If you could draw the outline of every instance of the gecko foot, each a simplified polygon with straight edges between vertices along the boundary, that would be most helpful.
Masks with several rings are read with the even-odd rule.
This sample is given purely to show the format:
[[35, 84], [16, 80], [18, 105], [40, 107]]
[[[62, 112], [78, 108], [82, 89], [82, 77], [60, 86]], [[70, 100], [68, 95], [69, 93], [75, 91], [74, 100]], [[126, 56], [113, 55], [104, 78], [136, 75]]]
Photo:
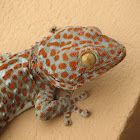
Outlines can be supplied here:
[[72, 124], [71, 116], [71, 112], [77, 112], [80, 116], [84, 117], [88, 117], [90, 113], [89, 112], [88, 110], [84, 110], [79, 108], [76, 106], [76, 102], [79, 101], [83, 100], [87, 98], [87, 92], [85, 92], [81, 94], [75, 98], [70, 98], [70, 104], [64, 113], [64, 124], [67, 125], [67, 126]]

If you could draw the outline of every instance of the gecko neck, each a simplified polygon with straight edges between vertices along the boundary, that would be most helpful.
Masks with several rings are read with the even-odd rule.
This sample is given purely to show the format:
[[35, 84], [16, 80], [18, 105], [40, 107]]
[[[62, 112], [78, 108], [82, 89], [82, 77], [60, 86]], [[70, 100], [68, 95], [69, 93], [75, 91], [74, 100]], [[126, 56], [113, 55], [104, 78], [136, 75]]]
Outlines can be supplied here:
[[30, 68], [33, 76], [35, 76], [39, 77], [41, 81], [49, 83], [48, 82], [48, 80], [46, 78], [45, 74], [43, 73], [43, 69], [40, 69], [39, 62], [40, 64], [40, 61], [38, 57], [38, 53], [39, 47], [38, 45], [35, 46], [31, 48], [31, 53], [29, 65]]

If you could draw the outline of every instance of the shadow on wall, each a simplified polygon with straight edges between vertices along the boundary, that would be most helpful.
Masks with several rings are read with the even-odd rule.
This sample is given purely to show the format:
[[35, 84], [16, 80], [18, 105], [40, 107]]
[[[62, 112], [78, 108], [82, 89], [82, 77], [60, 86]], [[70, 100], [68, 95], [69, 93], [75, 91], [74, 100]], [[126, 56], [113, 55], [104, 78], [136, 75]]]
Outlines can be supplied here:
[[140, 140], [140, 96], [138, 100], [138, 101], [134, 109], [134, 111], [128, 120], [124, 129], [121, 135], [119, 140]]

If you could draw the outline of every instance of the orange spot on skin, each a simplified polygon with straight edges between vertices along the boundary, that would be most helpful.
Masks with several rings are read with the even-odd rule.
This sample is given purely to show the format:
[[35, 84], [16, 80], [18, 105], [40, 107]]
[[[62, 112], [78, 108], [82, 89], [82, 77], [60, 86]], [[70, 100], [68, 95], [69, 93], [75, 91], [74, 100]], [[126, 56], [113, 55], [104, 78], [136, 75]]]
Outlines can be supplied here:
[[60, 33], [57, 33], [54, 37], [55, 39], [59, 39], [60, 37]]
[[7, 80], [11, 75], [13, 71], [13, 69], [11, 69], [7, 71], [3, 78], [5, 80]]
[[48, 59], [46, 59], [46, 65], [49, 66], [50, 66], [50, 60]]
[[109, 38], [105, 37], [106, 42], [109, 42], [111, 40]]
[[85, 35], [86, 37], [90, 37], [92, 35], [90, 33], [86, 33]]
[[102, 38], [99, 38], [98, 41], [102, 42]]
[[21, 68], [22, 64], [18, 64], [14, 66], [14, 69], [18, 69]]
[[75, 50], [80, 50], [80, 48], [75, 48]]
[[95, 38], [95, 36], [92, 36], [93, 41]]
[[102, 49], [96, 48], [97, 51], [100, 51]]
[[53, 80], [51, 80], [49, 81], [53, 84], [55, 84], [57, 83]]
[[75, 43], [71, 46], [73, 47], [77, 47], [78, 45], [79, 44]]
[[26, 104], [22, 104], [20, 108], [23, 109], [25, 105]]
[[60, 48], [61, 46], [62, 48], [65, 44], [65, 42], [61, 42]]
[[77, 75], [78, 74], [74, 74], [70, 76], [69, 79], [76, 79]]
[[108, 47], [114, 47], [114, 45], [113, 44], [109, 44]]
[[41, 83], [40, 88], [45, 90], [45, 83]]
[[74, 28], [74, 31], [81, 31], [83, 29], [81, 28]]
[[39, 52], [39, 55], [42, 55], [45, 59], [47, 56], [47, 54], [45, 50], [44, 49], [43, 47]]
[[1, 107], [0, 110], [1, 113], [5, 112], [4, 111], [4, 107]]
[[6, 93], [6, 88], [4, 87], [2, 88], [1, 89], [2, 93]]
[[43, 118], [45, 116], [44, 113], [41, 113], [40, 118]]
[[30, 52], [26, 52], [26, 53], [19, 55], [19, 57], [27, 58], [29, 56]]
[[43, 71], [43, 64], [40, 60], [39, 64], [39, 68]]
[[16, 87], [16, 83], [12, 82], [13, 83], [9, 84], [8, 88], [9, 86], [9, 89], [14, 90]]
[[50, 55], [53, 56], [57, 53], [56, 52], [55, 49], [52, 49]]
[[98, 42], [94, 42], [95, 45], [98, 45], [100, 43]]
[[13, 55], [8, 58], [11, 59], [15, 57], [16, 56], [18, 55], [16, 54]]
[[56, 66], [55, 65], [51, 65], [52, 72], [53, 71], [57, 70], [56, 69]]
[[100, 34], [97, 32], [94, 34], [97, 36]]
[[45, 39], [49, 40], [51, 37], [49, 36]]
[[84, 50], [81, 51], [82, 55], [83, 54], [87, 52]]
[[79, 73], [84, 73], [86, 69], [87, 68], [81, 68], [79, 71]]
[[80, 40], [80, 44], [91, 43], [93, 42], [89, 41], [82, 40], [81, 42]]
[[70, 53], [70, 56], [78, 56], [79, 54], [79, 52], [74, 52]]
[[66, 63], [60, 63], [59, 66], [60, 69], [65, 69], [66, 67]]
[[0, 70], [7, 69], [8, 65], [6, 64], [2, 64], [4, 65], [0, 66]]
[[20, 100], [21, 100], [19, 96], [15, 95], [15, 98], [18, 103]]
[[79, 63], [76, 61], [71, 61], [70, 63], [70, 67], [77, 67], [75, 66]]
[[82, 36], [84, 34], [84, 30], [83, 32], [78, 33], [78, 35]]
[[27, 91], [24, 87], [23, 91], [23, 95], [26, 96], [27, 95]]
[[52, 107], [50, 107], [46, 110], [49, 111], [53, 110], [52, 109]]
[[59, 79], [60, 82], [65, 83], [63, 79]]
[[54, 58], [55, 61], [59, 60], [59, 55], [56, 55]]
[[73, 35], [71, 33], [70, 35], [66, 37], [69, 39], [72, 39], [73, 37]]
[[23, 78], [23, 82], [26, 83], [28, 82], [28, 80], [27, 76], [24, 76]]
[[12, 78], [13, 80], [17, 80], [17, 75], [13, 75]]
[[47, 70], [44, 70], [45, 73], [48, 77], [49, 74]]
[[19, 86], [22, 86], [22, 82], [20, 80], [18, 83]]
[[71, 43], [71, 41], [69, 41], [64, 45], [70, 45]]
[[95, 30], [91, 29], [89, 30], [92, 32]]
[[55, 73], [52, 75], [56, 78], [59, 76], [57, 75], [59, 74]]
[[63, 36], [66, 40], [67, 38], [67, 34], [64, 34]]
[[72, 48], [70, 47], [65, 47], [67, 48], [63, 48], [62, 51], [65, 50], [70, 50]]
[[49, 43], [48, 42], [47, 47], [54, 46], [59, 46], [59, 43], [57, 42], [52, 42], [54, 43]]
[[2, 80], [0, 78], [0, 84], [2, 84]]
[[103, 45], [101, 46], [96, 46], [100, 48], [105, 48], [105, 46]]
[[85, 45], [84, 44], [83, 48], [89, 47]]
[[23, 73], [20, 69], [18, 72], [19, 77], [20, 75], [21, 77]]
[[8, 98], [13, 99], [13, 94], [10, 92], [7, 93], [8, 97]]
[[66, 53], [65, 53], [62, 55], [63, 59], [63, 60], [67, 61], [68, 59], [68, 57]]
[[76, 36], [75, 38], [74, 36], [74, 40], [80, 40], [80, 38]]
[[18, 60], [19, 59], [14, 59], [10, 61], [9, 60], [8, 64], [13, 64], [17, 62]]
[[7, 100], [4, 96], [3, 98], [3, 103], [6, 104], [7, 102]]
[[46, 41], [44, 40], [39, 44], [45, 46], [46, 45]]
[[71, 28], [66, 29], [69, 31], [70, 31], [74, 28], [69, 27]]
[[115, 51], [114, 50], [110, 50], [111, 54], [115, 54]]
[[7, 111], [10, 112], [11, 110], [11, 105], [8, 104], [7, 107]]
[[65, 78], [68, 76], [68, 73], [66, 72], [62, 72], [61, 75], [64, 79]]
[[60, 83], [61, 88], [62, 87], [65, 87], [65, 85]]
[[79, 77], [79, 79], [77, 81], [79, 82], [85, 78], [83, 77]]
[[65, 82], [69, 84], [71, 84], [69, 85], [73, 84], [73, 82], [67, 81]]
[[28, 61], [27, 63], [23, 63], [23, 67], [27, 67], [27, 69], [29, 65]]
[[91, 79], [89, 80], [93, 79], [94, 76], [90, 76], [86, 78], [89, 79]]
[[107, 54], [107, 52], [103, 52], [103, 54], [101, 55], [106, 56]]
[[19, 87], [18, 89], [18, 94], [22, 93], [21, 92], [21, 89]]
[[41, 110], [41, 106], [37, 106], [37, 109], [40, 110]]
[[47, 120], [51, 119], [51, 116], [49, 116], [45, 119]]

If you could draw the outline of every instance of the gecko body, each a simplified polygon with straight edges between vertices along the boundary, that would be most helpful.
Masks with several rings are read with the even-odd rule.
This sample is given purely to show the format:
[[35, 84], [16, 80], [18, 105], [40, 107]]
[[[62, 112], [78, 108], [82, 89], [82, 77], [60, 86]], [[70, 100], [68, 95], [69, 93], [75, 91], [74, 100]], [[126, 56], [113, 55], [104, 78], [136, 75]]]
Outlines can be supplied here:
[[[0, 57], [0, 130], [9, 122], [18, 115], [30, 107], [35, 106], [36, 110], [35, 112], [38, 119], [44, 121], [49, 120], [62, 113], [64, 114], [64, 124], [67, 125], [73, 124], [70, 117], [72, 111], [78, 112], [81, 116], [86, 117], [90, 114], [88, 111], [79, 108], [75, 105], [77, 101], [84, 100], [87, 96], [86, 91], [75, 98], [71, 98], [71, 95], [74, 90], [82, 86], [86, 82], [93, 79], [109, 70], [123, 60], [126, 54], [124, 46], [116, 41], [102, 34], [98, 28], [92, 27], [86, 27], [74, 26], [72, 27], [66, 27], [54, 32], [53, 35], [44, 38], [32, 48], [27, 50], [23, 52], [10, 54], [1, 54]], [[63, 88], [66, 92], [66, 97], [58, 97], [55, 91], [56, 88]]]

